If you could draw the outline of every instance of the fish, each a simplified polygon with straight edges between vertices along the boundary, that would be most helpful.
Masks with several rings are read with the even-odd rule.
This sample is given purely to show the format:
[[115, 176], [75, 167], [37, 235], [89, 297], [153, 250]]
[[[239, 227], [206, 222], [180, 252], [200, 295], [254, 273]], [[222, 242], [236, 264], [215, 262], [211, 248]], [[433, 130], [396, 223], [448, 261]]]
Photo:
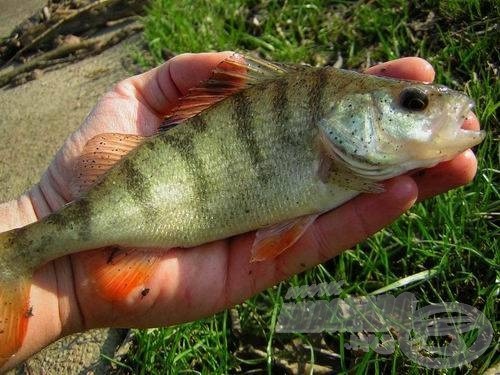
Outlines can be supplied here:
[[125, 298], [132, 293], [144, 295], [144, 286], [154, 269], [157, 256], [141, 249], [150, 248], [187, 248], [252, 231], [256, 233], [251, 253], [252, 261], [264, 261], [274, 258], [295, 243], [319, 215], [341, 205], [361, 193], [378, 193], [384, 190], [382, 181], [417, 169], [428, 168], [450, 159], [483, 140], [485, 132], [460, 129], [461, 125], [475, 103], [466, 95], [443, 86], [388, 78], [328, 67], [315, 67], [274, 63], [258, 58], [235, 54], [219, 64], [209, 79], [187, 93], [153, 136], [108, 133], [97, 135], [88, 142], [79, 160], [75, 162], [75, 178], [71, 185], [77, 198], [54, 213], [32, 224], [0, 234], [0, 365], [16, 353], [23, 342], [29, 321], [29, 294], [33, 272], [50, 261], [69, 254], [94, 249], [113, 248], [113, 259], [90, 261], [96, 290], [109, 300]]

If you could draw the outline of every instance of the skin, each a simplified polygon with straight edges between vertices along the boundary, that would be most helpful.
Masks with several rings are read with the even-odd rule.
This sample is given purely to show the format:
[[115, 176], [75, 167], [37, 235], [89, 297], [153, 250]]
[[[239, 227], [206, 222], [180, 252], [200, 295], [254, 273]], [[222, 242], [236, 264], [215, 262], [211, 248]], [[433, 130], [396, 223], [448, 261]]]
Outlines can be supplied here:
[[[321, 216], [297, 244], [274, 260], [258, 263], [249, 263], [251, 246], [255, 235], [250, 233], [190, 249], [174, 249], [164, 254], [150, 282], [150, 294], [139, 303], [116, 305], [101, 299], [87, 282], [89, 278], [83, 264], [88, 254], [82, 253], [64, 257], [48, 264], [35, 273], [30, 298], [34, 316], [30, 318], [28, 332], [21, 349], [1, 370], [11, 368], [48, 344], [67, 334], [97, 327], [151, 327], [168, 325], [202, 318], [241, 302], [276, 283], [325, 261], [348, 249], [389, 224], [411, 207], [414, 203], [470, 182], [476, 173], [476, 159], [470, 149], [453, 159], [412, 176], [401, 176], [385, 182], [386, 192], [379, 194], [362, 194], [341, 207]], [[206, 78], [219, 62], [231, 55], [231, 51], [219, 53], [181, 55], [154, 69], [120, 82], [100, 100], [80, 128], [67, 139], [39, 183], [18, 199], [0, 205], [0, 232], [29, 224], [51, 213], [70, 200], [69, 185], [72, 178], [73, 164], [88, 140], [97, 134], [112, 132], [146, 135], [153, 134], [165, 115], [174, 108], [177, 99]], [[434, 69], [424, 60], [410, 56], [368, 68], [367, 73], [430, 82], [434, 79]], [[464, 123], [464, 128], [479, 129], [479, 123], [472, 113]]]

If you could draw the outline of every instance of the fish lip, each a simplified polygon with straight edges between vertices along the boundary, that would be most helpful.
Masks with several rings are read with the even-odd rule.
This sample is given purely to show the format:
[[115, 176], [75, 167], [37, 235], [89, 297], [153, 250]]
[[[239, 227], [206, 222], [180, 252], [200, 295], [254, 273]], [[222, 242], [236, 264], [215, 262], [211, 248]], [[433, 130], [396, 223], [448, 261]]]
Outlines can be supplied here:
[[478, 144], [485, 138], [485, 132], [480, 130], [471, 130], [463, 128], [464, 121], [470, 116], [472, 110], [475, 106], [474, 100], [464, 94], [460, 93], [449, 106], [447, 110], [443, 111], [441, 116], [434, 118], [434, 125], [437, 126], [437, 130], [432, 137], [428, 152], [425, 156], [420, 155], [422, 160], [425, 160], [425, 164], [431, 165], [443, 161], [450, 160], [461, 152]]
[[[457, 112], [457, 117], [456, 124], [454, 128], [454, 136], [451, 136], [450, 140], [455, 144], [460, 144], [462, 145], [461, 149], [456, 149], [451, 155], [455, 154], [468, 148], [470, 148], [480, 143], [485, 137], [487, 133], [483, 130], [472, 130], [463, 128], [464, 121], [468, 119], [471, 115], [472, 111], [475, 107], [475, 101], [471, 98], [463, 94], [461, 98], [460, 98], [463, 103], [460, 108]], [[452, 128], [449, 129], [453, 132]]]

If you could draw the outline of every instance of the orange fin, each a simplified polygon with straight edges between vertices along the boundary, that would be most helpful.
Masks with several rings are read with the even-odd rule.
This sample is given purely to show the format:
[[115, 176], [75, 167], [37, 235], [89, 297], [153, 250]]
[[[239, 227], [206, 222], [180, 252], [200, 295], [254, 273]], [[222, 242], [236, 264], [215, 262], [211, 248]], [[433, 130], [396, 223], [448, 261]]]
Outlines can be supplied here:
[[380, 193], [385, 191], [383, 184], [379, 183], [366, 174], [373, 172], [374, 177], [377, 176], [376, 170], [361, 170], [362, 166], [355, 160], [346, 160], [347, 158], [342, 156], [342, 152], [338, 150], [328, 137], [321, 128], [318, 136], [321, 150], [321, 157], [318, 172], [319, 176], [322, 181], [346, 188], [352, 190], [373, 193]]
[[180, 99], [178, 105], [169, 116], [167, 116], [159, 129], [164, 130], [196, 115], [220, 101], [250, 86], [260, 82], [274, 78], [287, 72], [287, 68], [283, 65], [274, 64], [261, 59], [234, 54], [220, 63], [212, 73], [211, 77], [199, 86], [191, 89], [188, 94]]
[[149, 292], [147, 283], [157, 267], [157, 263], [161, 258], [164, 252], [141, 249], [125, 249], [114, 247], [95, 250], [85, 253], [83, 260], [84, 266], [88, 274], [98, 293], [104, 298], [109, 301], [123, 303], [132, 299], [145, 298]]
[[21, 277], [10, 282], [4, 282], [0, 281], [0, 368], [18, 351], [21, 346], [26, 334], [29, 320], [32, 314], [32, 310], [29, 306], [29, 296], [31, 283], [28, 278]]
[[129, 134], [105, 133], [96, 136], [87, 142], [82, 153], [77, 162], [75, 168], [74, 178], [71, 184], [71, 191], [74, 197], [81, 195], [81, 193], [87, 190], [94, 184], [109, 170], [119, 161], [132, 150], [142, 143], [147, 137]]
[[257, 231], [251, 252], [252, 255], [251, 262], [262, 261], [274, 258], [297, 242], [307, 229], [316, 219], [320, 215], [316, 214], [304, 216], [266, 228]]

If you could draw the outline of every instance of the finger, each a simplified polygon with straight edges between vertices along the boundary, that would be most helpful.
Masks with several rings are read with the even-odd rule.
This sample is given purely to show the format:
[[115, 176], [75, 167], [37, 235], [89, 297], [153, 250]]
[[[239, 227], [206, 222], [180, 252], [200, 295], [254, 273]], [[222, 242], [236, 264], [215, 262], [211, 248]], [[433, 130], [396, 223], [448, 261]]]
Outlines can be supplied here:
[[158, 67], [142, 74], [130, 78], [122, 82], [117, 86], [117, 90], [134, 91], [132, 94], [140, 98], [144, 104], [155, 111], [158, 116], [163, 116], [170, 112], [177, 102], [178, 98], [183, 96], [187, 93], [189, 89], [196, 86], [201, 82], [209, 78], [213, 70], [225, 59], [234, 54], [234, 52], [226, 51], [228, 52], [212, 53], [186, 54], [179, 55], [175, 57]]
[[418, 201], [420, 201], [463, 185], [470, 183], [473, 179], [477, 170], [477, 161], [473, 152], [469, 149], [452, 160], [438, 164], [437, 166], [417, 172], [413, 177], [418, 186], [419, 193], [418, 197]]
[[432, 82], [435, 76], [435, 72], [431, 64], [425, 60], [417, 57], [406, 57], [402, 58], [376, 65], [367, 69], [364, 73], [370, 74], [402, 79], [413, 80], [425, 82]]
[[407, 176], [400, 176], [384, 183], [385, 191], [380, 194], [363, 194], [335, 210], [320, 217], [313, 231], [308, 233], [309, 251], [297, 252], [295, 259], [302, 255], [307, 267], [323, 262], [339, 254], [346, 249], [350, 248], [390, 224], [414, 204], [419, 191], [413, 179]]
[[364, 194], [352, 200], [335, 210], [322, 215], [313, 226], [298, 243], [274, 260], [256, 263], [249, 263], [251, 246], [253, 241], [253, 235], [240, 236], [233, 240], [231, 249], [229, 250], [228, 279], [229, 304], [237, 303], [262, 290], [294, 274], [298, 273], [336, 256], [343, 251], [360, 242], [389, 224], [412, 206], [417, 197], [417, 187], [412, 178], [407, 176], [400, 176], [385, 183], [386, 191], [380, 194]]

